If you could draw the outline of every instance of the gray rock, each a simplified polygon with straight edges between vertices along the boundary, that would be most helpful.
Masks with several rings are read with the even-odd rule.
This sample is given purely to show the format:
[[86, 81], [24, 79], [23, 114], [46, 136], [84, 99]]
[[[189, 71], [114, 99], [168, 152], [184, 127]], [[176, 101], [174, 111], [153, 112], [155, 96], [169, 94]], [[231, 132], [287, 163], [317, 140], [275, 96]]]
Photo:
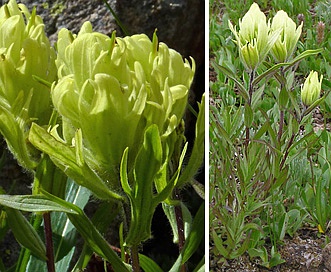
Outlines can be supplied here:
[[157, 27], [157, 33], [160, 41], [164, 42], [170, 47], [175, 49], [186, 57], [193, 56], [199, 65], [203, 61], [204, 51], [204, 1], [200, 0], [122, 0], [117, 2], [116, 9], [121, 20], [130, 32], [130, 34], [143, 32], [150, 36]]

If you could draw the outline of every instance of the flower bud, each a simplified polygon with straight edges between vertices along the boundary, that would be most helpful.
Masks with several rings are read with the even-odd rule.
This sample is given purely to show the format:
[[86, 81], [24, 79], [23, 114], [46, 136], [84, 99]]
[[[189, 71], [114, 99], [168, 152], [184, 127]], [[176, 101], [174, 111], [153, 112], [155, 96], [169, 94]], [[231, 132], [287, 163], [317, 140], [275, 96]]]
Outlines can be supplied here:
[[318, 77], [318, 73], [315, 71], [311, 71], [309, 75], [306, 79], [304, 83], [303, 87], [301, 87], [301, 97], [302, 101], [306, 106], [310, 106], [311, 105], [320, 97], [321, 87], [323, 76], [322, 74], [319, 81]]
[[0, 130], [6, 140], [8, 146], [20, 163], [25, 167], [30, 169], [35, 167], [37, 158], [33, 154], [37, 152], [27, 141], [28, 131], [32, 120], [40, 125], [44, 125], [48, 123], [51, 114], [50, 97], [50, 88], [35, 79], [36, 77], [48, 82], [52, 82], [56, 79], [55, 52], [51, 47], [44, 31], [44, 26], [41, 18], [35, 14], [35, 10], [30, 13], [24, 5], [17, 5], [16, 0], [10, 0], [8, 3], [0, 8], [0, 116]]
[[249, 69], [252, 70], [258, 65], [259, 61], [259, 53], [257, 49], [257, 46], [252, 44], [253, 43], [248, 43], [242, 47], [241, 50], [241, 54], [244, 61]]
[[288, 60], [293, 53], [296, 47], [296, 45], [301, 35], [302, 29], [302, 24], [297, 28], [295, 23], [292, 19], [288, 17], [287, 13], [280, 9], [274, 17], [272, 21], [271, 28], [272, 31], [281, 31], [278, 39], [272, 47], [271, 52], [276, 61], [280, 62], [284, 62]]

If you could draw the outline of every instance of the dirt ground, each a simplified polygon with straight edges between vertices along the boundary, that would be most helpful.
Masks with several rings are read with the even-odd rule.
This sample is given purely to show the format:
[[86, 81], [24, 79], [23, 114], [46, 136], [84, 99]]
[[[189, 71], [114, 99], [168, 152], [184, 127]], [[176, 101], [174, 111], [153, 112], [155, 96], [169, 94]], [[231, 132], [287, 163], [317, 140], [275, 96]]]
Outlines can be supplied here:
[[214, 254], [215, 250], [213, 244], [210, 245], [210, 271], [214, 271], [221, 272], [225, 271], [230, 272], [265, 272], [269, 271], [278, 272], [326, 272], [331, 271], [331, 244], [327, 244], [331, 237], [331, 233], [320, 235], [316, 229], [302, 229], [292, 238], [288, 236], [284, 239], [283, 244], [278, 247], [278, 251], [285, 261], [284, 263], [275, 267], [269, 269], [261, 265], [260, 259], [250, 259], [247, 253], [237, 259], [220, 262], [220, 257]]

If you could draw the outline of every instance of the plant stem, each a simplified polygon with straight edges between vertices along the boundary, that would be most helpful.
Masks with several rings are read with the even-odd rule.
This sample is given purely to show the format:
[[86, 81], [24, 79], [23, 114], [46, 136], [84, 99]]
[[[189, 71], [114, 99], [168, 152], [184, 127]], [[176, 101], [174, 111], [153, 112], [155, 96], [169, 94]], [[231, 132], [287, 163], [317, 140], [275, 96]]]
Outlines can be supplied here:
[[[249, 97], [247, 103], [249, 107], [251, 107], [253, 91], [254, 88], [253, 83], [255, 72], [253, 69], [250, 73], [249, 86]], [[246, 136], [245, 143], [246, 150], [247, 152], [248, 145], [250, 141], [250, 129], [251, 128], [247, 127], [245, 129]]]
[[133, 245], [131, 248], [131, 252], [132, 266], [133, 272], [140, 272], [140, 268], [138, 252], [138, 245]]
[[53, 249], [53, 241], [52, 236], [51, 219], [50, 214], [49, 212], [45, 212], [43, 215], [44, 223], [45, 239], [46, 243], [46, 250], [47, 262], [47, 266], [48, 272], [55, 272], [55, 267]]
[[184, 227], [182, 211], [180, 206], [175, 206], [175, 213], [177, 225], [178, 235], [178, 241], [179, 251], [182, 251], [183, 248], [185, 243]]
[[281, 140], [282, 135], [283, 133], [284, 117], [284, 111], [282, 110], [280, 110], [280, 121], [279, 125], [278, 138], [278, 142], [282, 141]]
[[[283, 132], [284, 120], [284, 111], [281, 107], [280, 112], [279, 128], [278, 135], [278, 142], [280, 143]], [[285, 75], [283, 67], [281, 67], [280, 70], [282, 77], [285, 78]], [[282, 81], [281, 83], [280, 89], [282, 92], [283, 88], [285, 88], [285, 85]]]
[[255, 72], [253, 69], [250, 73], [249, 86], [249, 98], [248, 103], [250, 107], [252, 102], [253, 88], [254, 90], [253, 82], [255, 74]]
[[[183, 219], [183, 215], [182, 210], [180, 205], [177, 205], [173, 208], [175, 209], [175, 213], [177, 226], [178, 236], [178, 240], [179, 252], [181, 252], [183, 248], [185, 243], [184, 224]], [[175, 189], [174, 194], [175, 192], [175, 199], [180, 200], [180, 195], [178, 189]], [[180, 268], [180, 272], [185, 272], [186, 270], [186, 266], [184, 263]]]

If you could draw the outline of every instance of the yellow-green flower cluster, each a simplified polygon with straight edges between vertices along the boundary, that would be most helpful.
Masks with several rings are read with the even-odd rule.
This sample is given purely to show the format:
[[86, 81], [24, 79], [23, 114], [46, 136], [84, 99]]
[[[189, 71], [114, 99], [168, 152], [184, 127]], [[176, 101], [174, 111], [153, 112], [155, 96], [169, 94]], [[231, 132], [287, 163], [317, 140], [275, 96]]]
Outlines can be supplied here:
[[129, 146], [129, 167], [134, 160], [142, 142], [145, 130], [152, 124], [156, 124], [162, 139], [166, 142], [169, 135], [173, 134], [181, 121], [187, 102], [188, 91], [194, 75], [194, 61], [192, 68], [187, 60], [183, 61], [181, 55], [168, 47], [163, 43], [158, 43], [155, 33], [152, 41], [144, 34], [121, 38], [116, 38], [114, 33], [111, 37], [93, 31], [90, 23], [86, 22], [77, 36], [72, 35], [67, 29], [60, 30], [57, 45], [58, 55], [57, 62], [59, 82], [53, 85], [51, 94], [54, 105], [63, 118], [64, 124], [64, 138], [70, 144], [76, 129], [81, 129], [82, 133], [84, 149], [84, 159], [88, 165], [112, 185], [118, 182], [118, 169], [124, 150]]
[[51, 82], [56, 79], [55, 52], [51, 47], [44, 31], [44, 26], [41, 18], [35, 14], [35, 9], [31, 14], [23, 4], [18, 5], [15, 0], [10, 0], [7, 4], [3, 5], [0, 10], [0, 129], [6, 140], [9, 147], [21, 164], [27, 168], [33, 168], [37, 165], [33, 154], [36, 150], [27, 144], [27, 132], [32, 121], [42, 125], [47, 124], [49, 120], [51, 111], [50, 100], [50, 92], [49, 88], [39, 82], [36, 78]]
[[301, 33], [302, 25], [297, 28], [295, 23], [288, 16], [285, 11], [279, 11], [274, 17], [271, 25], [264, 14], [256, 3], [253, 3], [248, 11], [239, 22], [239, 30], [238, 32], [229, 20], [229, 28], [233, 33], [239, 49], [240, 58], [247, 69], [253, 71], [263, 62], [270, 51], [276, 60], [276, 61], [281, 62], [287, 61], [293, 53]]
[[271, 52], [277, 62], [284, 62], [288, 60], [293, 53], [296, 47], [298, 41], [301, 35], [302, 29], [302, 23], [298, 28], [294, 21], [290, 18], [288, 16], [286, 12], [280, 9], [274, 17], [272, 21], [271, 28], [272, 31], [277, 31], [279, 28], [281, 31], [279, 38], [273, 46]]
[[257, 4], [253, 3], [248, 11], [239, 22], [239, 31], [237, 32], [235, 28], [229, 20], [229, 25], [230, 29], [235, 36], [236, 42], [239, 48], [240, 57], [243, 63], [247, 69], [252, 70], [256, 69], [258, 66], [265, 58], [278, 37], [279, 34], [270, 32], [270, 22], [267, 22], [266, 17]]

